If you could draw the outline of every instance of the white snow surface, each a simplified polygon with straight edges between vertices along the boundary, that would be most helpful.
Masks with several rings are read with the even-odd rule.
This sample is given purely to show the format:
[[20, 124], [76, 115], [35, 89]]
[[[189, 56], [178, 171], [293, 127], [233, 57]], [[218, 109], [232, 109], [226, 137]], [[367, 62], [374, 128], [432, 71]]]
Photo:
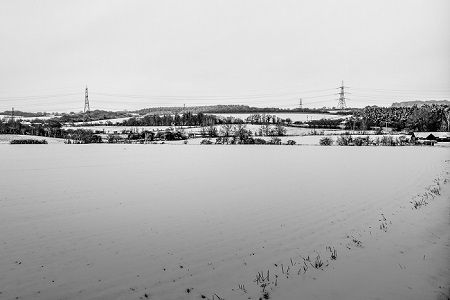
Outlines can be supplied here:
[[[0, 151], [0, 299], [211, 299], [260, 299], [267, 290], [269, 299], [447, 299], [450, 295], [450, 223], [449, 149], [437, 147], [358, 147], [276, 146], [122, 145], [32, 145], [22, 146], [2, 144]], [[415, 209], [412, 202], [422, 199], [428, 204]], [[255, 282], [259, 271], [267, 280]], [[324, 264], [318, 269], [314, 268], [316, 259]], [[330, 249], [336, 250], [337, 258], [332, 260]]]

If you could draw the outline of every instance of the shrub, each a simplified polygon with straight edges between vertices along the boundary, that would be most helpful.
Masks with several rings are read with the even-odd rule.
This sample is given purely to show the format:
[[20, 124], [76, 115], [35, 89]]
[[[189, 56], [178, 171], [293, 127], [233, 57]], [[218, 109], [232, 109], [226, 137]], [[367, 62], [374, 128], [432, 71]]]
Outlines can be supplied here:
[[122, 143], [124, 142], [124, 138], [117, 134], [108, 134], [108, 138], [107, 139], [108, 143]]
[[334, 142], [332, 138], [328, 137], [323, 137], [319, 140], [319, 144], [322, 146], [331, 146], [333, 143]]
[[269, 140], [269, 144], [277, 145], [281, 145], [281, 139], [277, 137], [273, 137]]
[[255, 138], [254, 140], [254, 144], [266, 144], [266, 140], [265, 140], [261, 138]]
[[338, 137], [336, 141], [339, 146], [347, 146], [353, 143], [353, 139], [352, 139], [351, 135], [340, 135], [342, 136]]
[[382, 136], [381, 141], [380, 141], [383, 146], [394, 146], [395, 144], [395, 142], [392, 136], [384, 136], [386, 135]]
[[203, 144], [208, 145], [209, 145], [213, 143], [210, 139], [203, 139], [200, 144], [205, 145]]
[[48, 142], [47, 141], [43, 139], [44, 140], [30, 139], [18, 139], [10, 141], [10, 144], [48, 144]]
[[407, 145], [411, 142], [410, 141], [407, 137], [402, 135], [402, 137], [401, 135], [398, 139], [400, 145]]
[[366, 140], [365, 138], [361, 137], [357, 137], [354, 139], [354, 143], [356, 146], [360, 146], [367, 145]]
[[255, 142], [254, 143], [254, 139], [253, 137], [249, 137], [241, 142], [244, 144], [254, 144]]

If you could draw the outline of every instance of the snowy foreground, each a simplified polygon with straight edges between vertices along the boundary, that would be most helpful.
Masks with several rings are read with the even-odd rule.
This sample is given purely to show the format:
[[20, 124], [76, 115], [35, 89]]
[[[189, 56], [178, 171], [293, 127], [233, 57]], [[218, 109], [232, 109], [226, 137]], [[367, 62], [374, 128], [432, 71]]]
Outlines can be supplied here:
[[145, 145], [13, 145], [0, 144], [0, 299], [297, 299], [447, 299], [450, 295], [450, 204], [449, 149], [437, 147], [337, 147]]

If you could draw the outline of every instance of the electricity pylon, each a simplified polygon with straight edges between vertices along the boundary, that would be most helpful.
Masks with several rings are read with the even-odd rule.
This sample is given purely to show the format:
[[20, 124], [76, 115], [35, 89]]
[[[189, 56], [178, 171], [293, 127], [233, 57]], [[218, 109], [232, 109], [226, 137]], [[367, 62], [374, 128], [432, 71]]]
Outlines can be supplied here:
[[84, 114], [84, 122], [89, 121], [91, 120], [90, 113], [90, 108], [88, 96], [88, 88], [86, 85], [85, 93], [85, 97]]
[[346, 104], [345, 100], [346, 100], [345, 96], [345, 92], [344, 89], [345, 87], [342, 80], [342, 85], [339, 87], [340, 89], [339, 97], [338, 102], [337, 108], [340, 109], [344, 109], [346, 108]]

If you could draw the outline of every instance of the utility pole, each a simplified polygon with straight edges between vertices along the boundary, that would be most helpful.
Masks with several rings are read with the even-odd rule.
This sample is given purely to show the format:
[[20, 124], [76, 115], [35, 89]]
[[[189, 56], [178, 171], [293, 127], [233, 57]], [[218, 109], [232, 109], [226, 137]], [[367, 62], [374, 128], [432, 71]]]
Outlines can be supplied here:
[[346, 108], [346, 104], [345, 100], [346, 100], [345, 96], [344, 85], [342, 80], [342, 85], [339, 87], [340, 89], [339, 97], [338, 102], [337, 108], [340, 109], [344, 109]]
[[91, 119], [90, 114], [90, 108], [88, 96], [88, 88], [86, 85], [85, 93], [85, 97], [84, 114], [84, 122], [89, 121]]
[[13, 132], [14, 133], [15, 133], [15, 129], [14, 116], [14, 108], [12, 108], [11, 115], [11, 124]]

